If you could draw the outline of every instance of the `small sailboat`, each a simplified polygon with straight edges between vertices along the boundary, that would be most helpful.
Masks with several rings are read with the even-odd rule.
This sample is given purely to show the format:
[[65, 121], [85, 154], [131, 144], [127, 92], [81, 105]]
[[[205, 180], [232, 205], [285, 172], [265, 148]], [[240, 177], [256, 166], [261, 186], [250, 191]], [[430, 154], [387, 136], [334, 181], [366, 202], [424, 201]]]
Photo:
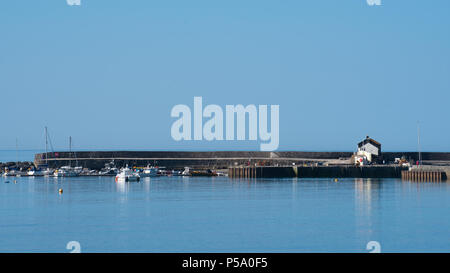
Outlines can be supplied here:
[[14, 171], [10, 171], [9, 169], [5, 169], [5, 170], [2, 175], [4, 177], [11, 176], [15, 176]]
[[19, 151], [18, 140], [16, 137], [16, 153], [17, 159], [15, 167], [11, 172], [9, 172], [7, 176], [13, 176], [20, 177], [26, 175], [26, 172], [21, 170], [23, 169], [20, 166], [19, 155]]
[[15, 169], [6, 169], [4, 173], [3, 172], [2, 176], [7, 177], [9, 176], [14, 177], [20, 177], [26, 174], [22, 171]]
[[62, 167], [56, 170], [55, 171], [53, 175], [55, 176], [53, 177], [75, 177], [79, 175], [75, 169], [69, 166], [62, 166]]
[[[74, 167], [72, 167], [72, 137], [69, 137], [69, 166], [63, 166], [55, 171], [54, 174], [55, 177], [74, 177], [79, 176], [82, 171], [82, 167], [78, 166]], [[76, 157], [76, 153], [75, 156], [76, 164], [78, 163]]]
[[[43, 165], [37, 166], [42, 169], [41, 170], [42, 175], [46, 177], [50, 176], [54, 174], [54, 170], [49, 168], [48, 159], [48, 147], [49, 141], [50, 140], [50, 143], [50, 144], [52, 148], [51, 141], [49, 137], [48, 131], [47, 127], [44, 127], [45, 131], [45, 165]], [[52, 149], [53, 151], [53, 148]]]

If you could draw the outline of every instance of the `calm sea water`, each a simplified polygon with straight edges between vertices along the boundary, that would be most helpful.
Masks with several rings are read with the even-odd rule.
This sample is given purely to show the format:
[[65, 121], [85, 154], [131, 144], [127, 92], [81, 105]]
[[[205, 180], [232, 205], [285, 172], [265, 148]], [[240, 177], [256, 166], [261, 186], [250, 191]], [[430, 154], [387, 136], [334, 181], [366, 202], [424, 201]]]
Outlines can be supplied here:
[[[82, 252], [323, 252], [367, 252], [366, 246], [369, 241], [379, 241], [382, 252], [450, 252], [450, 183], [415, 183], [392, 179], [342, 179], [337, 183], [328, 179], [231, 180], [226, 177], [205, 178], [175, 177], [146, 178], [139, 183], [116, 184], [113, 177], [43, 178], [0, 178], [0, 252], [68, 252], [66, 246], [69, 241], [79, 241]], [[63, 194], [58, 194], [59, 187], [64, 190]]]

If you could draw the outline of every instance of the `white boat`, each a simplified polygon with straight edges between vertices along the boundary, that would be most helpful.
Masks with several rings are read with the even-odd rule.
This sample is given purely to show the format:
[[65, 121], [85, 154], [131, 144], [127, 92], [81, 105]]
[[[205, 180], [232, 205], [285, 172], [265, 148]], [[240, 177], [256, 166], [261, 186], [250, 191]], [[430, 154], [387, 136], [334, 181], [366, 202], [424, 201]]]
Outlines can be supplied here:
[[112, 161], [108, 163], [105, 163], [105, 167], [99, 171], [99, 175], [104, 176], [116, 176], [119, 172], [119, 171], [115, 166], [114, 161]]
[[158, 175], [158, 168], [156, 167], [147, 166], [140, 175], [142, 177], [154, 177]]
[[172, 170], [171, 173], [172, 176], [182, 176], [183, 174], [182, 175], [183, 172], [182, 171]]
[[118, 174], [119, 172], [119, 170], [118, 169], [113, 167], [113, 168], [104, 169], [99, 172], [99, 175], [104, 176], [114, 176]]
[[122, 169], [120, 173], [116, 175], [115, 180], [117, 182], [131, 182], [136, 181], [136, 182], [140, 181], [140, 175], [134, 172], [130, 169], [129, 170], [128, 166], [123, 169]]
[[44, 169], [38, 168], [32, 168], [28, 170], [26, 174], [28, 176], [48, 176], [52, 174], [53, 174], [53, 170], [52, 170], [48, 168]]
[[55, 171], [53, 175], [56, 177], [74, 177], [79, 175], [79, 173], [75, 171], [75, 169], [69, 166], [62, 166], [62, 167], [56, 170]]
[[184, 171], [180, 174], [183, 176], [190, 176], [190, 171], [189, 167], [185, 167]]
[[83, 171], [83, 167], [79, 166], [77, 166], [73, 168], [73, 171], [78, 175], [80, 175]]
[[41, 170], [37, 170], [34, 169], [30, 170], [27, 172], [28, 177], [29, 176], [44, 176], [43, 172]]
[[9, 170], [3, 173], [4, 178], [5, 177], [10, 176], [22, 177], [20, 176], [27, 174], [21, 171], [13, 170]]
[[26, 174], [26, 171], [25, 171], [19, 170], [21, 171], [16, 171], [16, 177], [26, 176], [27, 172]]
[[54, 171], [52, 169], [48, 168], [42, 171], [43, 176], [48, 176], [53, 175]]

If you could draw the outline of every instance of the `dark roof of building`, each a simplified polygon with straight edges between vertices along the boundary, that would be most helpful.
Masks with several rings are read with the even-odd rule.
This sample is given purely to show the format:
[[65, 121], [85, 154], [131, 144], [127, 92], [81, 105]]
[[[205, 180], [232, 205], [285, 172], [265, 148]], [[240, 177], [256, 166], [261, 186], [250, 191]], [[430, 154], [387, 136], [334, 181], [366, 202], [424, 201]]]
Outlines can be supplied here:
[[358, 142], [358, 147], [360, 147], [366, 144], [370, 143], [378, 148], [382, 149], [381, 148], [381, 144], [368, 136], [367, 135], [366, 139], [365, 139], [359, 143]]

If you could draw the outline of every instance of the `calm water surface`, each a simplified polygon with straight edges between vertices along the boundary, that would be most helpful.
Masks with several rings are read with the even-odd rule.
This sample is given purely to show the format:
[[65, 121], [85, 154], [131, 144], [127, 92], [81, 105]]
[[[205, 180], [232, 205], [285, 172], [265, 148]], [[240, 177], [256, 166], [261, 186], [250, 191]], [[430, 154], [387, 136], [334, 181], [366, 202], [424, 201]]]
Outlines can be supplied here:
[[[0, 252], [68, 252], [65, 245], [70, 241], [80, 241], [82, 252], [347, 252], [367, 252], [366, 246], [369, 241], [379, 241], [383, 252], [450, 252], [450, 183], [415, 183], [392, 179], [342, 179], [337, 183], [329, 179], [231, 180], [225, 177], [206, 178], [176, 177], [147, 178], [139, 183], [117, 184], [112, 177], [44, 178], [0, 178]], [[58, 194], [58, 188], [63, 188], [63, 195]]]

